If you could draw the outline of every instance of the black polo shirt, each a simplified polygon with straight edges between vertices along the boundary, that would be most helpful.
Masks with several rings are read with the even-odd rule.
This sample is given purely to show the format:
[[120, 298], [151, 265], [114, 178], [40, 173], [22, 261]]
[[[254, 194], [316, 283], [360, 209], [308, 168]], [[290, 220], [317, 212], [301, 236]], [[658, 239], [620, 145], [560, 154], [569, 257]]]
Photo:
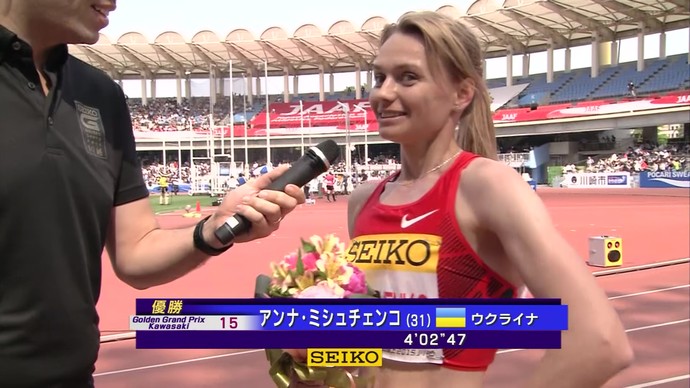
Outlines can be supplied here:
[[103, 72], [69, 55], [66, 46], [57, 47], [50, 53], [45, 70], [52, 85], [49, 96], [44, 95], [33, 63], [31, 47], [0, 25], [0, 386], [15, 387], [78, 386], [77, 380], [91, 376], [99, 348], [98, 316], [95, 308], [101, 288], [101, 258], [113, 207], [148, 196], [137, 159], [129, 112], [122, 89]]

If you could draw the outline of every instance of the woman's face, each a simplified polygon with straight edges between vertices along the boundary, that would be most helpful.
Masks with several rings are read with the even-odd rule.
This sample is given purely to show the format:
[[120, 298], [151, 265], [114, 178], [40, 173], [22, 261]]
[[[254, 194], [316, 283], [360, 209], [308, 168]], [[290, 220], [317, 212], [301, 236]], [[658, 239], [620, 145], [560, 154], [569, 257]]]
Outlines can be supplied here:
[[435, 138], [441, 130], [446, 129], [452, 132], [455, 126], [454, 112], [456, 93], [456, 89], [444, 69], [440, 71], [428, 63], [426, 50], [420, 37], [395, 32], [381, 47], [373, 65], [375, 82], [370, 94], [370, 104], [376, 115], [381, 136], [386, 139], [401, 144], [421, 142]]

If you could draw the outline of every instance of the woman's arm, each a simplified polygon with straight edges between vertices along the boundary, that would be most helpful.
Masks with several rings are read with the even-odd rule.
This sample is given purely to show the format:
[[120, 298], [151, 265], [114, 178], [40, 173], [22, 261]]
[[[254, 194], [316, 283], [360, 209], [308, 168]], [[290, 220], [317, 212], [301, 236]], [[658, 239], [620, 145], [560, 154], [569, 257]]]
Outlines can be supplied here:
[[569, 309], [569, 329], [562, 334], [562, 349], [547, 351], [536, 371], [527, 384], [530, 388], [551, 387], [557, 386], [561, 388], [598, 387], [632, 363], [633, 354], [622, 324], [606, 296], [584, 264], [583, 260], [556, 230], [545, 207], [539, 198], [513, 169], [498, 162], [479, 158], [463, 172], [460, 187], [461, 194], [468, 203], [481, 228], [491, 232], [497, 236], [508, 258], [524, 280], [527, 287], [535, 297], [562, 299]]
[[348, 201], [348, 229], [349, 237], [352, 238], [356, 219], [361, 209], [381, 181], [370, 181], [360, 184], [350, 195]]

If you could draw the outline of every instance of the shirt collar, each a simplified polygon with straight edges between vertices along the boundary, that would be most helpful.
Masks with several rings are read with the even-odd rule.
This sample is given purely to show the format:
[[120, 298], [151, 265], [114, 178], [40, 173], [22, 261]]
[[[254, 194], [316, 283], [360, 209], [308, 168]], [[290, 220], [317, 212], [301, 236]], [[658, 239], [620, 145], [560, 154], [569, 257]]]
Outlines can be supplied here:
[[[0, 24], [0, 63], [13, 55], [26, 56], [30, 57], [32, 54], [31, 48], [26, 42], [19, 38], [16, 34]], [[66, 44], [62, 44], [52, 48], [48, 54], [46, 65], [46, 69], [53, 71], [64, 65], [68, 57], [68, 49]]]
[[13, 44], [18, 41], [17, 36], [6, 28], [0, 24], [0, 63], [9, 55], [8, 53], [12, 48]]

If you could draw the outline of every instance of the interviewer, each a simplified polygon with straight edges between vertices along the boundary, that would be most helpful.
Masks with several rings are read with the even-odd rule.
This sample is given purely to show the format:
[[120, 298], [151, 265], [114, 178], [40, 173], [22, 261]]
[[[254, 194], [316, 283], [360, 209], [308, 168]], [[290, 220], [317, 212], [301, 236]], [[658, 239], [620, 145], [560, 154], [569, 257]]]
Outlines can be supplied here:
[[236, 212], [246, 216], [252, 223], [251, 231], [235, 241], [244, 242], [267, 236], [277, 228], [281, 219], [305, 199], [303, 193], [297, 186], [289, 186], [285, 193], [261, 190], [287, 169], [279, 168], [231, 192], [210, 219], [201, 221], [198, 238], [193, 238], [194, 227], [170, 230], [161, 230], [154, 216], [137, 159], [130, 118], [123, 91], [106, 74], [68, 54], [67, 44], [92, 44], [98, 41], [100, 30], [108, 25], [107, 14], [115, 9], [115, 1], [57, 0], [0, 0], [0, 385], [7, 387], [93, 387], [92, 375], [99, 348], [99, 319], [96, 309], [101, 283], [101, 256], [106, 246], [115, 272], [120, 279], [138, 289], [160, 285], [183, 276], [213, 256], [227, 250], [214, 237], [213, 232], [226, 218]]

